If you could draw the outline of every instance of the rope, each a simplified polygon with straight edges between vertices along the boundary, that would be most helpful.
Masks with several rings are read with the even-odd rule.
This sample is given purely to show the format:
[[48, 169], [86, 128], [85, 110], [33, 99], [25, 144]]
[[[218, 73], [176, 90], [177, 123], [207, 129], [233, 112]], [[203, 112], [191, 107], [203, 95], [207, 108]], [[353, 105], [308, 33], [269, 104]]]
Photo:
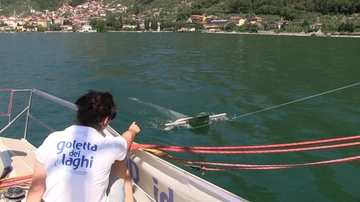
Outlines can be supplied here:
[[[336, 164], [341, 163], [358, 161], [360, 160], [360, 156], [356, 156], [352, 157], [336, 159], [332, 160], [314, 162], [310, 163], [294, 164], [280, 164], [276, 165], [246, 164], [235, 164], [227, 163], [211, 162], [197, 161], [193, 161], [185, 159], [173, 157], [169, 155], [164, 155], [166, 156], [162, 156], [178, 162], [182, 161], [185, 162], [193, 162], [190, 164], [186, 166], [190, 167], [193, 170], [200, 170], [200, 169], [204, 171], [215, 171], [238, 170], [268, 170], [281, 169], [301, 167], [312, 166], [331, 164]], [[225, 167], [226, 168], [221, 168], [221, 167]]]
[[[329, 164], [333, 164], [356, 161], [360, 160], [360, 156], [357, 156], [317, 162], [298, 164], [290, 164], [268, 165], [235, 164], [214, 162], [207, 162], [195, 161], [174, 157], [162, 151], [179, 152], [188, 152], [204, 154], [263, 154], [287, 152], [295, 152], [316, 150], [356, 146], [360, 146], [360, 141], [329, 145], [315, 146], [295, 148], [286, 148], [287, 147], [304, 146], [328, 143], [346, 141], [360, 139], [360, 136], [349, 136], [351, 137], [334, 138], [330, 139], [302, 142], [279, 144], [266, 145], [248, 146], [206, 147], [163, 146], [148, 144], [136, 144], [131, 146], [130, 150], [139, 149], [143, 149], [152, 153], [155, 155], [170, 159], [184, 165], [193, 170], [214, 171], [237, 170], [262, 170], [279, 169], [292, 168], [306, 166], [312, 166]], [[278, 149], [280, 148], [285, 148], [287, 149]]]
[[[191, 169], [194, 169], [191, 167], [189, 167], [189, 164], [192, 164], [192, 162], [184, 160], [176, 160], [178, 159], [168, 154], [167, 153], [157, 149], [144, 148], [142, 149], [153, 154], [157, 156], [158, 156], [170, 159], [182, 165]], [[140, 145], [140, 144], [133, 142], [132, 146]], [[132, 150], [134, 149], [130, 149], [130, 151]]]
[[250, 115], [251, 115], [265, 111], [277, 108], [291, 104], [305, 100], [316, 97], [322, 95], [323, 95], [334, 92], [348, 88], [353, 87], [360, 84], [360, 82], [346, 86], [331, 90], [321, 93], [306, 97], [296, 100], [285, 103], [271, 107], [260, 110], [253, 112], [238, 116], [234, 115], [233, 120], [239, 118], [244, 117]]
[[[335, 164], [349, 162], [358, 161], [360, 160], [360, 156], [355, 156], [353, 157], [343, 158], [325, 161], [314, 162], [310, 163], [294, 164], [290, 164], [270, 165], [261, 165], [241, 164], [227, 164], [221, 163], [201, 162], [195, 162], [201, 164], [202, 166], [202, 170], [207, 171], [215, 171], [236, 170], [261, 170], [282, 169], [291, 168], [302, 167], [313, 166], [331, 164]], [[214, 168], [210, 167], [208, 168], [202, 165], [208, 165], [227, 166], [232, 166], [229, 168]]]
[[17, 185], [21, 185], [25, 184], [30, 183], [32, 179], [32, 175], [25, 175], [27, 176], [23, 176], [10, 178], [1, 179], [0, 182], [0, 189], [3, 189], [12, 186]]
[[178, 146], [157, 147], [156, 149], [171, 152], [188, 152], [200, 154], [226, 154], [230, 155], [235, 154], [262, 154], [277, 153], [294, 152], [309, 151], [316, 150], [329, 149], [354, 146], [359, 146], [360, 142], [354, 142], [352, 143], [348, 143], [333, 145], [318, 146], [310, 147], [298, 148], [286, 149], [266, 150], [258, 150], [238, 151], [218, 151], [198, 150], [190, 150], [178, 148]]
[[[360, 139], [360, 135], [356, 136], [353, 136], [337, 138], [328, 139], [311, 141], [301, 142], [290, 143], [278, 144], [263, 145], [249, 146], [195, 146], [191, 147], [177, 146], [163, 146], [151, 144], [132, 144], [130, 150], [139, 149], [156, 149], [165, 151], [180, 152], [192, 152], [194, 153], [210, 151], [207, 153], [211, 153], [211, 151], [234, 151], [241, 150], [260, 149], [281, 148], [288, 147], [292, 147], [310, 145], [329, 143], [336, 142], [346, 141]], [[214, 154], [219, 154], [215, 152], [214, 152]], [[356, 145], [352, 145], [350, 146], [354, 146]]]

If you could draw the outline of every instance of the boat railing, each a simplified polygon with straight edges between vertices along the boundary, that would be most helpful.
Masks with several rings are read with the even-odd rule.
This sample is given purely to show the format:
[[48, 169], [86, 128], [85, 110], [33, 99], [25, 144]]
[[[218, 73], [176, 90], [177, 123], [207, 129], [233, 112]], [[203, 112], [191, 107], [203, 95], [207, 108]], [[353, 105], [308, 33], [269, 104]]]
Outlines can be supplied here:
[[[6, 125], [0, 130], [0, 135], [10, 127], [21, 117], [26, 113], [26, 118], [25, 122], [23, 139], [27, 139], [28, 133], [29, 120], [31, 119], [39, 125], [51, 132], [56, 130], [43, 122], [32, 114], [31, 111], [32, 108], [34, 95], [36, 95], [40, 97], [53, 102], [60, 105], [68, 108], [72, 110], [78, 110], [75, 104], [42, 91], [35, 88], [31, 89], [0, 89], [0, 93], [9, 93], [9, 102], [7, 108], [6, 113], [1, 114], [2, 112], [0, 111], [0, 117], [8, 117], [8, 121]], [[12, 111], [14, 100], [14, 96], [16, 92], [28, 93], [28, 104], [22, 108], [18, 114], [13, 118], [12, 117], [13, 113], [13, 109]], [[109, 126], [108, 125], [107, 130], [113, 135], [119, 135], [114, 129]]]
[[[12, 89], [0, 89], [1, 94], [2, 93], [7, 92], [9, 93], [9, 101], [6, 113], [2, 113], [2, 115], [0, 111], [0, 117], [8, 117], [8, 122], [0, 131], [0, 135], [7, 129], [11, 126], [24, 114], [29, 111], [29, 105], [26, 106], [17, 116], [12, 119], [11, 117], [12, 113], [12, 106], [13, 102], [14, 92], [31, 92], [31, 89], [16, 89], [18, 90]], [[26, 124], [27, 126], [27, 123]]]

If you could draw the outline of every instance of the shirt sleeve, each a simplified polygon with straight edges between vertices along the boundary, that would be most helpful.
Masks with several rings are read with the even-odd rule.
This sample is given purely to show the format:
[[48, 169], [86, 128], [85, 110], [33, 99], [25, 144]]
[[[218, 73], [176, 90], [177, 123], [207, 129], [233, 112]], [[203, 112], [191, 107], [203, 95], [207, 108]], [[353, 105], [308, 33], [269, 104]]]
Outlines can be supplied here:
[[115, 160], [120, 160], [120, 161], [125, 159], [128, 149], [127, 143], [125, 139], [121, 136], [116, 136], [118, 137], [114, 137], [114, 154]]
[[36, 157], [37, 161], [38, 161], [42, 164], [46, 163], [45, 162], [47, 152], [48, 154], [47, 145], [49, 141], [49, 137], [51, 136], [48, 136], [41, 145], [37, 148], [36, 153]]

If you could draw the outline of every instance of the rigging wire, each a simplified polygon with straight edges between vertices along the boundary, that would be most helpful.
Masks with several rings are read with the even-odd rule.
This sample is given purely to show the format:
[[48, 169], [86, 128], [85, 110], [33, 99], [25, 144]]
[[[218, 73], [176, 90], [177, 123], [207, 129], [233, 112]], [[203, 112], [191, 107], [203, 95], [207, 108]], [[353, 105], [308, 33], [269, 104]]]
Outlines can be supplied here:
[[295, 100], [285, 103], [278, 105], [263, 109], [249, 113], [237, 116], [236, 117], [236, 113], [231, 120], [232, 120], [243, 117], [250, 115], [256, 114], [262, 112], [273, 109], [277, 108], [291, 104], [302, 101], [319, 96], [327, 94], [341, 90], [352, 87], [356, 86], [360, 84], [360, 82], [357, 83], [345, 86], [331, 90], [317, 94], [310, 96]]

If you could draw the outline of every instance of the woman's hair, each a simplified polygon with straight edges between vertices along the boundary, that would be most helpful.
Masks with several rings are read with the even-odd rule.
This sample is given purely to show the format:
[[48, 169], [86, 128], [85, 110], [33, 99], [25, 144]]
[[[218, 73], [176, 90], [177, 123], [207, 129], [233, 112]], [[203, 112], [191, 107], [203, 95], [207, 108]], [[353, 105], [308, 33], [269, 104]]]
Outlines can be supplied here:
[[111, 120], [115, 118], [116, 114], [116, 104], [113, 99], [113, 96], [108, 92], [100, 92], [91, 89], [85, 94], [79, 98], [75, 103], [78, 108], [77, 114], [77, 118], [78, 124], [85, 126], [89, 126], [97, 129], [101, 128], [101, 124], [106, 117], [110, 117]]

